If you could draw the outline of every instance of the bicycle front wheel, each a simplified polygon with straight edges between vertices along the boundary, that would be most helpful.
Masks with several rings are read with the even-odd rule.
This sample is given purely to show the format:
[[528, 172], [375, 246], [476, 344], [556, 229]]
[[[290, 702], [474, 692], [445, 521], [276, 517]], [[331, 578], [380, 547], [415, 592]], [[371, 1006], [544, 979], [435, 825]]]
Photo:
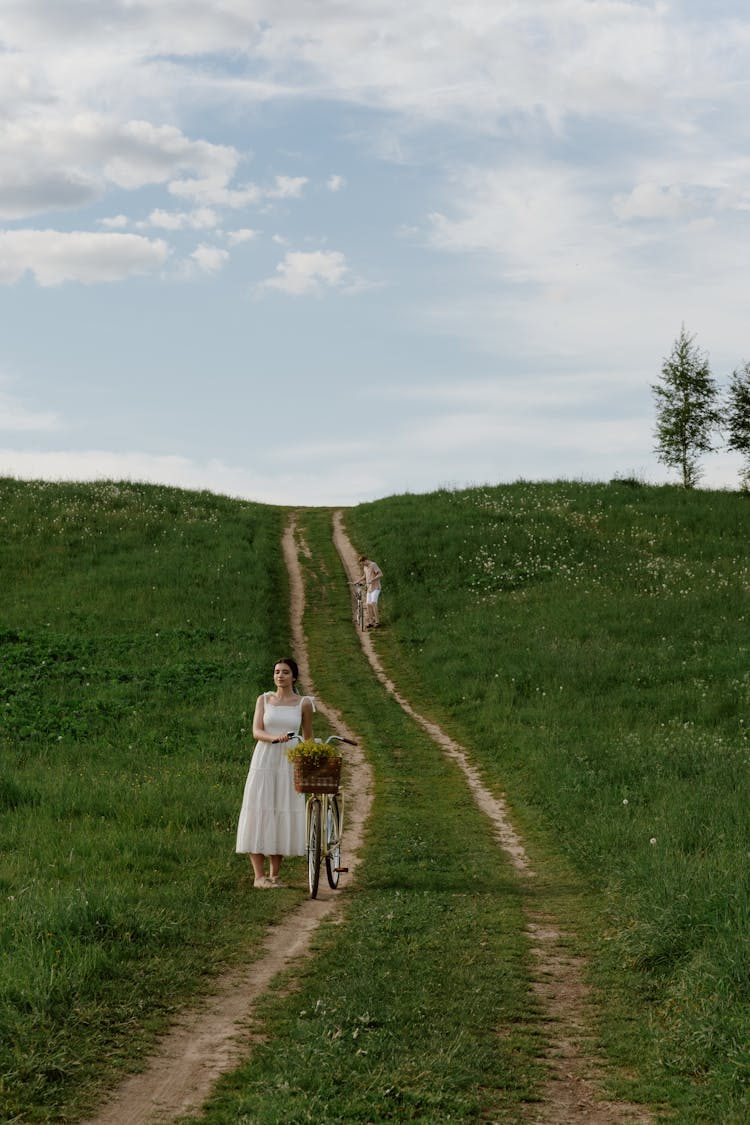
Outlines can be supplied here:
[[319, 883], [321, 858], [321, 807], [319, 798], [313, 798], [310, 803], [307, 846], [308, 864], [308, 874], [310, 897], [314, 899], [317, 895]]
[[357, 601], [357, 624], [360, 631], [364, 631], [364, 606], [362, 597], [360, 596]]
[[326, 870], [328, 882], [332, 889], [336, 889], [339, 883], [341, 859], [341, 811], [337, 795], [333, 795], [329, 800], [327, 809], [326, 822]]

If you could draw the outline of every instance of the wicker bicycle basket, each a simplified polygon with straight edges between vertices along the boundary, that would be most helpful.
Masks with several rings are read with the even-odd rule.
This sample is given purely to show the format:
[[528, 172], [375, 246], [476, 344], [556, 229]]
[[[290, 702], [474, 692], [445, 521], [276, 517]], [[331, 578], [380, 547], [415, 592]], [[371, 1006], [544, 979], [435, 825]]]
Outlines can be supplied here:
[[339, 790], [342, 761], [342, 757], [335, 757], [324, 763], [314, 766], [301, 760], [294, 763], [294, 785], [297, 792], [304, 793], [335, 793]]

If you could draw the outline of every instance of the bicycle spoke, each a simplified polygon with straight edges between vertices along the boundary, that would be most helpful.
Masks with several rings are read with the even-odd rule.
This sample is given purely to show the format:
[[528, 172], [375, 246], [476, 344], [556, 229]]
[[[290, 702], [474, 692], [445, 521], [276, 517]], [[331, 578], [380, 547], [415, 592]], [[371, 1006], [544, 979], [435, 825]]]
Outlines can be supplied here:
[[321, 856], [321, 808], [319, 799], [315, 797], [310, 801], [307, 849], [308, 859], [308, 874], [310, 897], [314, 899], [317, 895], [319, 883]]
[[328, 882], [331, 888], [335, 889], [338, 885], [340, 876], [341, 858], [341, 811], [338, 797], [334, 794], [327, 803], [326, 816], [326, 870]]

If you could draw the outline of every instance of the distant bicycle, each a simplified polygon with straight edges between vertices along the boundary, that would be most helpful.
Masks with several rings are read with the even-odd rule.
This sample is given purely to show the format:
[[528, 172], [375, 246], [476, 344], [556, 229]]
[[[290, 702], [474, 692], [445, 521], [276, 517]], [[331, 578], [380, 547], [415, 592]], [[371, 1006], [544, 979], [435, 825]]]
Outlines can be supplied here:
[[[338, 888], [340, 874], [349, 870], [341, 865], [341, 846], [343, 827], [343, 795], [340, 790], [341, 756], [317, 766], [307, 766], [303, 763], [295, 762], [295, 790], [307, 794], [306, 809], [306, 840], [310, 898], [317, 898], [322, 860], [325, 860], [327, 878], [330, 888]], [[354, 746], [355, 742], [341, 736], [332, 735], [325, 740], [326, 744], [341, 743]], [[299, 735], [295, 735], [298, 741], [303, 741]]]
[[364, 582], [360, 580], [349, 584], [352, 586], [353, 592], [356, 624], [360, 631], [364, 631], [365, 627], [365, 586]]

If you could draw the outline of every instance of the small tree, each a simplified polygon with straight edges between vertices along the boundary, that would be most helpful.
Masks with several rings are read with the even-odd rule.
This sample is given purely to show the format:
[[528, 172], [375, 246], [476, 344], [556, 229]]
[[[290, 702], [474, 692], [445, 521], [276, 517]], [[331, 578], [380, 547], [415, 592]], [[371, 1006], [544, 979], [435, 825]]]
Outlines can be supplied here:
[[700, 476], [698, 460], [699, 455], [713, 450], [712, 435], [721, 426], [721, 414], [716, 404], [717, 386], [711, 374], [707, 356], [694, 344], [694, 336], [689, 335], [683, 325], [669, 357], [665, 359], [662, 368], [661, 382], [652, 386], [657, 405], [656, 448], [657, 458], [669, 467], [680, 470], [684, 488], [693, 488]]
[[745, 464], [740, 474], [745, 489], [750, 491], [750, 363], [745, 363], [744, 367], [733, 372], [727, 391], [724, 420], [728, 435], [727, 445], [730, 449], [745, 455]]

